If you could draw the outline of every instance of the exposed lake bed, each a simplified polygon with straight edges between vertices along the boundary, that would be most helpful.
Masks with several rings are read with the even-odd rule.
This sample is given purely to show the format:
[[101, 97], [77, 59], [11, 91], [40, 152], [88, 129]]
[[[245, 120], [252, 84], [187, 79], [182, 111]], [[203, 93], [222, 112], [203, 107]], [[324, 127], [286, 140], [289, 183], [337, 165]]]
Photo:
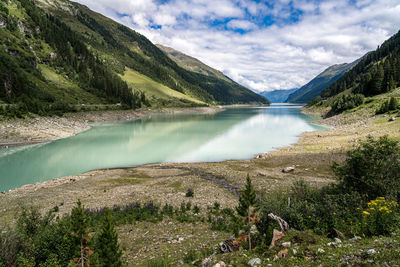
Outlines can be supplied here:
[[[316, 122], [323, 125], [335, 125], [334, 129], [306, 132], [301, 134], [295, 143], [268, 153], [262, 153], [258, 159], [228, 160], [218, 162], [186, 163], [169, 163], [151, 164], [130, 168], [96, 170], [81, 174], [23, 186], [0, 195], [0, 209], [2, 213], [0, 225], [7, 226], [15, 220], [15, 213], [23, 206], [37, 206], [43, 213], [56, 206], [60, 209], [57, 214], [61, 216], [69, 212], [79, 198], [89, 208], [111, 207], [115, 204], [123, 205], [137, 201], [154, 201], [162, 205], [166, 203], [176, 206], [189, 200], [184, 194], [189, 187], [195, 191], [194, 199], [189, 199], [203, 210], [217, 202], [223, 207], [236, 207], [238, 197], [217, 183], [207, 178], [211, 176], [225, 181], [228, 185], [243, 189], [248, 173], [252, 179], [257, 191], [265, 194], [291, 187], [294, 181], [303, 180], [314, 187], [321, 187], [337, 180], [331, 169], [332, 162], [342, 162], [345, 158], [345, 152], [358, 140], [370, 134], [377, 136], [387, 134], [399, 138], [400, 121], [390, 122], [383, 116], [370, 116], [363, 114], [350, 114]], [[179, 257], [180, 250], [196, 247], [196, 244], [206, 244], [211, 246], [227, 238], [229, 234], [217, 231], [210, 231], [204, 223], [197, 225], [173, 222], [173, 226], [167, 221], [153, 226], [146, 222], [139, 222], [133, 227], [121, 226], [117, 228], [124, 253], [124, 259], [139, 266], [147, 259], [158, 255], [160, 247], [169, 250], [172, 257]], [[185, 238], [182, 244], [168, 244], [167, 239], [171, 236], [179, 236]], [[295, 166], [293, 173], [283, 173], [282, 169], [288, 166]], [[150, 230], [146, 236], [142, 234]], [[147, 249], [143, 250], [144, 245]]]
[[[4, 177], [2, 187], [6, 190], [28, 184], [85, 172], [97, 169], [137, 166], [151, 163], [174, 162], [212, 162], [233, 159], [250, 159], [256, 154], [271, 151], [278, 147], [287, 146], [293, 143], [298, 139], [298, 135], [304, 132], [322, 129], [322, 127], [309, 124], [310, 118], [300, 113], [300, 106], [292, 105], [274, 105], [270, 107], [231, 107], [217, 113], [213, 110], [201, 110], [204, 112], [189, 113], [155, 114], [133, 121], [104, 123], [96, 125], [91, 129], [72, 137], [44, 144], [0, 150], [0, 175]], [[25, 168], [19, 168], [22, 161]]]

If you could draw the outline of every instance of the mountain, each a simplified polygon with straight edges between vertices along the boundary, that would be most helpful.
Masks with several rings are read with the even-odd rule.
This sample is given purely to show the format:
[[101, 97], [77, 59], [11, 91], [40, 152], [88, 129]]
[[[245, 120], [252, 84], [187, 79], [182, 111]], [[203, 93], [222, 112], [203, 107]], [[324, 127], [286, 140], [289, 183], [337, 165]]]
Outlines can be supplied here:
[[61, 112], [81, 110], [82, 104], [89, 104], [104, 108], [134, 108], [143, 105], [164, 105], [184, 106], [212, 104], [267, 103], [266, 99], [229, 79], [204, 74], [188, 70], [180, 66], [146, 38], [132, 30], [79, 4], [63, 0], [10, 0], [0, 2], [0, 98], [0, 107], [6, 106], [7, 112], [29, 111], [40, 114], [47, 114], [57, 110]]
[[[226, 86], [226, 89], [233, 94], [237, 94], [231, 89], [238, 90], [236, 91], [242, 95], [242, 97], [246, 97], [249, 93], [247, 89], [232, 80], [221, 72], [205, 64], [199, 60], [193, 57], [187, 55], [170, 47], [165, 46], [159, 44], [155, 45], [161, 50], [171, 59], [179, 66], [188, 71], [196, 73], [203, 76], [207, 77], [209, 82], [216, 81], [220, 81], [217, 83], [221, 83], [221, 85]], [[250, 93], [253, 94], [253, 92]]]
[[217, 70], [210, 67], [199, 60], [193, 57], [187, 55], [170, 47], [165, 46], [158, 44], [155, 45], [160, 49], [169, 57], [173, 60], [181, 67], [187, 70], [191, 71], [208, 76], [222, 79], [228, 82], [235, 83], [221, 72]]
[[259, 94], [263, 96], [273, 103], [285, 103], [289, 95], [299, 89], [297, 88], [293, 88], [295, 89], [284, 90], [280, 90], [268, 91], [260, 92]]
[[362, 94], [365, 96], [373, 96], [393, 90], [395, 88], [400, 86], [400, 31], [380, 45], [376, 50], [369, 53], [360, 60], [352, 69], [347, 72], [339, 79], [328, 87], [321, 93], [321, 97], [325, 99], [336, 95], [347, 90], [355, 94]]
[[310, 81], [310, 82], [303, 86], [299, 89], [288, 96], [287, 102], [292, 103], [307, 103], [312, 99], [320, 95], [323, 90], [341, 77], [350, 69], [356, 65], [360, 60], [359, 59], [351, 63], [338, 64], [331, 66], [326, 69], [321, 73]]

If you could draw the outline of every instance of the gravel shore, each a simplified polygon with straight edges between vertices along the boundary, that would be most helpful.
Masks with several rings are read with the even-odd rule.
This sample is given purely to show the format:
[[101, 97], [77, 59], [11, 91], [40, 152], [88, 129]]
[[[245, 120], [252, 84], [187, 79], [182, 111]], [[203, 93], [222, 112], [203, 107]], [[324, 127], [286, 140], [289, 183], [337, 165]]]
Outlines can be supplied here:
[[73, 113], [67, 113], [60, 117], [56, 116], [50, 117], [42, 117], [33, 115], [22, 119], [10, 119], [0, 118], [0, 148], [11, 146], [31, 144], [51, 141], [72, 136], [80, 132], [90, 129], [92, 124], [101, 122], [112, 121], [127, 121], [149, 116], [155, 113], [211, 113], [221, 111], [223, 107], [201, 107], [197, 108], [185, 108], [149, 109], [127, 110], [96, 111]]

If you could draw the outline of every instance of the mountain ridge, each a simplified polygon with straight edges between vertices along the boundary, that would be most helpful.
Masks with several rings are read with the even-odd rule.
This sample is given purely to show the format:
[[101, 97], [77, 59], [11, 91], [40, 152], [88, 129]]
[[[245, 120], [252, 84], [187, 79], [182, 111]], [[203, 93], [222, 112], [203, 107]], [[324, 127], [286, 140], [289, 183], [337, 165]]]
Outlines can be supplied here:
[[307, 103], [312, 99], [320, 95], [323, 90], [344, 75], [344, 73], [356, 65], [361, 59], [358, 59], [350, 63], [335, 64], [327, 68], [307, 83], [294, 92], [288, 96], [286, 102], [293, 103]]

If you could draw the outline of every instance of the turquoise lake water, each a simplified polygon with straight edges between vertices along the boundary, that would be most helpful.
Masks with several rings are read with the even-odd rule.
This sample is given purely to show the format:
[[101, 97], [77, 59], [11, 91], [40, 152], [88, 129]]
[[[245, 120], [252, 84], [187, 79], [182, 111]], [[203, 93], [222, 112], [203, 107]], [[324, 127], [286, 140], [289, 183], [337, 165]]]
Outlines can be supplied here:
[[289, 145], [297, 141], [299, 135], [306, 131], [320, 130], [324, 127], [310, 124], [311, 118], [301, 113], [300, 106], [288, 105], [272, 105], [268, 107], [251, 107], [229, 108], [224, 111], [214, 114], [181, 114], [177, 115], [159, 114], [150, 117], [128, 122], [107, 123], [95, 126], [91, 129], [75, 136], [43, 144], [9, 148], [0, 150], [0, 191], [4, 191], [24, 185], [66, 176], [79, 174], [96, 169], [136, 166], [149, 163], [178, 162], [219, 161], [230, 159], [246, 159], [251, 158], [256, 154], [270, 151], [275, 148]]

